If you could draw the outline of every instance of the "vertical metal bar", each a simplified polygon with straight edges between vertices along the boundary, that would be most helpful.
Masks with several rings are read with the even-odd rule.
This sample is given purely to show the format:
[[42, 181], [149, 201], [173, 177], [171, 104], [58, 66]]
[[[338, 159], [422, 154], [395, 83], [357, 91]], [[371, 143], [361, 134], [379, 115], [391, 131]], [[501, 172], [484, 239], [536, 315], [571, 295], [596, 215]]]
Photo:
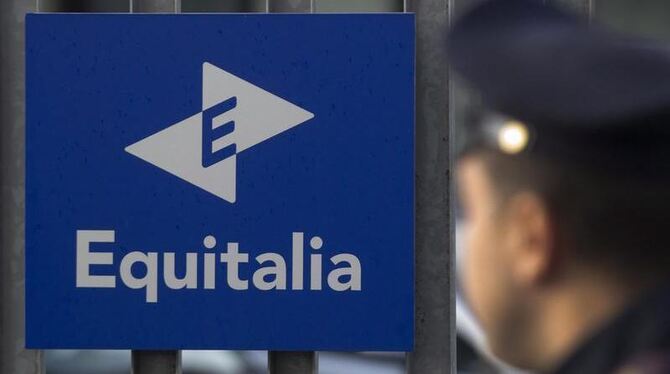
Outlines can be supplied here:
[[[268, 366], [270, 374], [316, 374], [318, 371], [318, 356], [317, 352], [311, 351], [270, 351], [268, 354]], [[266, 5], [267, 12], [286, 13], [310, 13], [314, 11], [314, 0], [267, 0]]]
[[267, 8], [268, 12], [277, 13], [310, 13], [314, 11], [314, 0], [266, 0]]
[[24, 278], [24, 168], [25, 164], [24, 151], [24, 126], [25, 122], [24, 81], [25, 76], [24, 63], [24, 18], [25, 14], [36, 10], [36, 2], [24, 0], [0, 0], [0, 173], [0, 307], [0, 373], [34, 374], [44, 373], [44, 368], [41, 351], [25, 349]]
[[132, 350], [132, 374], [179, 374], [182, 372], [181, 367], [181, 352], [168, 350], [162, 351], [146, 351]]
[[37, 0], [38, 4], [38, 11], [45, 12], [127, 12], [129, 8], [129, 2], [118, 0]]
[[[132, 369], [131, 374], [181, 374], [181, 351], [177, 350], [132, 350], [131, 355]], [[130, 0], [130, 11], [140, 13], [179, 13], [181, 9], [181, 0]]]
[[569, 8], [584, 16], [591, 18], [593, 17], [595, 10], [595, 0], [553, 0], [553, 1]]
[[316, 374], [318, 371], [318, 356], [316, 352], [312, 351], [270, 351], [268, 354], [268, 366], [270, 374]]
[[451, 209], [452, 159], [450, 155], [452, 137], [449, 124], [450, 94], [449, 76], [444, 37], [448, 29], [452, 6], [449, 0], [406, 0], [406, 10], [416, 13], [416, 189], [415, 290], [415, 350], [407, 355], [407, 373], [456, 373], [455, 350], [455, 304], [453, 227]]
[[140, 13], [179, 13], [181, 10], [181, 0], [130, 0], [131, 12]]

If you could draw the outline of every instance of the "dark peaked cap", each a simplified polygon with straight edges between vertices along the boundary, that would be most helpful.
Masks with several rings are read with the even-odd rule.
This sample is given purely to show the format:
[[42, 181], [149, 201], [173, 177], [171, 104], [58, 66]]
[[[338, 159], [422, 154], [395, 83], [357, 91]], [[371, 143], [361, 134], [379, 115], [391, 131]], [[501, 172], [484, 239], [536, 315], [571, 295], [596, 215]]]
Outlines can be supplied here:
[[448, 36], [448, 50], [452, 68], [478, 89], [485, 103], [493, 110], [527, 123], [537, 136], [535, 147], [540, 152], [580, 153], [584, 156], [620, 154], [619, 160], [632, 157], [637, 161], [670, 163], [670, 88], [670, 50], [667, 45], [621, 35], [534, 0], [491, 0], [472, 10], [457, 22]]
[[534, 0], [493, 0], [474, 10], [456, 24], [450, 35], [449, 47], [452, 66], [480, 89], [490, 105], [531, 123], [552, 120], [566, 123], [605, 122], [670, 108], [670, 48], [641, 39], [626, 38], [588, 24], [584, 21]]

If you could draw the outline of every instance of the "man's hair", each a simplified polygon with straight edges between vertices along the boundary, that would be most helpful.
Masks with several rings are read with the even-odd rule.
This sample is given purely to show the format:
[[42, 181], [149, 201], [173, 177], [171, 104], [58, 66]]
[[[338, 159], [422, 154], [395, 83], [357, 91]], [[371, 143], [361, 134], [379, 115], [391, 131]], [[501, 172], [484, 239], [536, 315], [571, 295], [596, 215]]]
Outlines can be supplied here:
[[513, 194], [523, 191], [531, 191], [537, 194], [545, 201], [556, 224], [559, 236], [568, 240], [575, 259], [639, 281], [656, 280], [670, 274], [670, 181], [636, 178], [558, 161], [528, 156], [510, 156], [487, 150], [476, 150], [475, 154], [482, 157], [489, 175], [502, 203]]

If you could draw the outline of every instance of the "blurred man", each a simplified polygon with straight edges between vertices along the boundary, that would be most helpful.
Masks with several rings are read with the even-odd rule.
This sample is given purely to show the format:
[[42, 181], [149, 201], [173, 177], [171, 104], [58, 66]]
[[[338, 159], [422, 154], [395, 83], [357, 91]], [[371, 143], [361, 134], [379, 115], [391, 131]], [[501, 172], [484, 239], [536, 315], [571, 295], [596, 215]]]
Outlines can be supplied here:
[[670, 373], [670, 52], [666, 46], [619, 35], [532, 0], [492, 0], [472, 11], [455, 25], [448, 40], [452, 67], [478, 90], [488, 109], [468, 124], [465, 146], [458, 162], [458, 183], [468, 229], [465, 281], [467, 299], [486, 333], [491, 350], [508, 363], [538, 372], [561, 373]]

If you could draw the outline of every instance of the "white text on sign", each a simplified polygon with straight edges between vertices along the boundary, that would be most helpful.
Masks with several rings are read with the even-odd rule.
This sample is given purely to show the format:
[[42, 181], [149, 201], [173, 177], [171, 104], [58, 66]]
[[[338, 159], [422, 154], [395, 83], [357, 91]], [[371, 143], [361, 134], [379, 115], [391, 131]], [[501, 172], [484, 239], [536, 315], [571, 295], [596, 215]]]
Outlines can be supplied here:
[[[231, 289], [241, 291], [248, 290], [251, 285], [259, 291], [287, 290], [287, 262], [281, 254], [269, 252], [260, 254], [250, 264], [250, 254], [239, 250], [239, 243], [233, 242], [226, 243], [225, 251], [216, 251], [216, 237], [209, 235], [203, 239], [203, 252], [189, 252], [182, 255], [181, 261], [185, 261], [185, 272], [181, 277], [176, 274], [176, 252], [162, 252], [163, 281], [167, 288], [175, 290], [184, 289], [217, 289], [217, 256], [219, 263], [225, 264], [226, 284]], [[76, 288], [116, 288], [117, 275], [91, 275], [91, 265], [114, 265], [114, 252], [91, 251], [91, 243], [115, 243], [115, 230], [76, 230]], [[120, 262], [118, 273], [123, 284], [129, 289], [144, 289], [146, 303], [158, 302], [159, 261], [161, 257], [158, 252], [133, 251], [124, 255]], [[342, 253], [331, 256], [330, 261], [335, 267], [329, 271], [325, 282], [333, 291], [361, 291], [362, 270], [360, 261], [357, 256], [349, 253]], [[304, 279], [305, 242], [303, 232], [292, 232], [291, 268], [291, 281], [290, 290], [305, 290]], [[323, 286], [323, 264], [321, 250], [324, 243], [320, 237], [314, 235], [309, 242], [309, 290], [320, 291]], [[241, 279], [240, 266], [255, 266], [250, 270], [251, 279]], [[132, 270], [138, 266], [144, 269], [143, 276], [137, 277]]]

